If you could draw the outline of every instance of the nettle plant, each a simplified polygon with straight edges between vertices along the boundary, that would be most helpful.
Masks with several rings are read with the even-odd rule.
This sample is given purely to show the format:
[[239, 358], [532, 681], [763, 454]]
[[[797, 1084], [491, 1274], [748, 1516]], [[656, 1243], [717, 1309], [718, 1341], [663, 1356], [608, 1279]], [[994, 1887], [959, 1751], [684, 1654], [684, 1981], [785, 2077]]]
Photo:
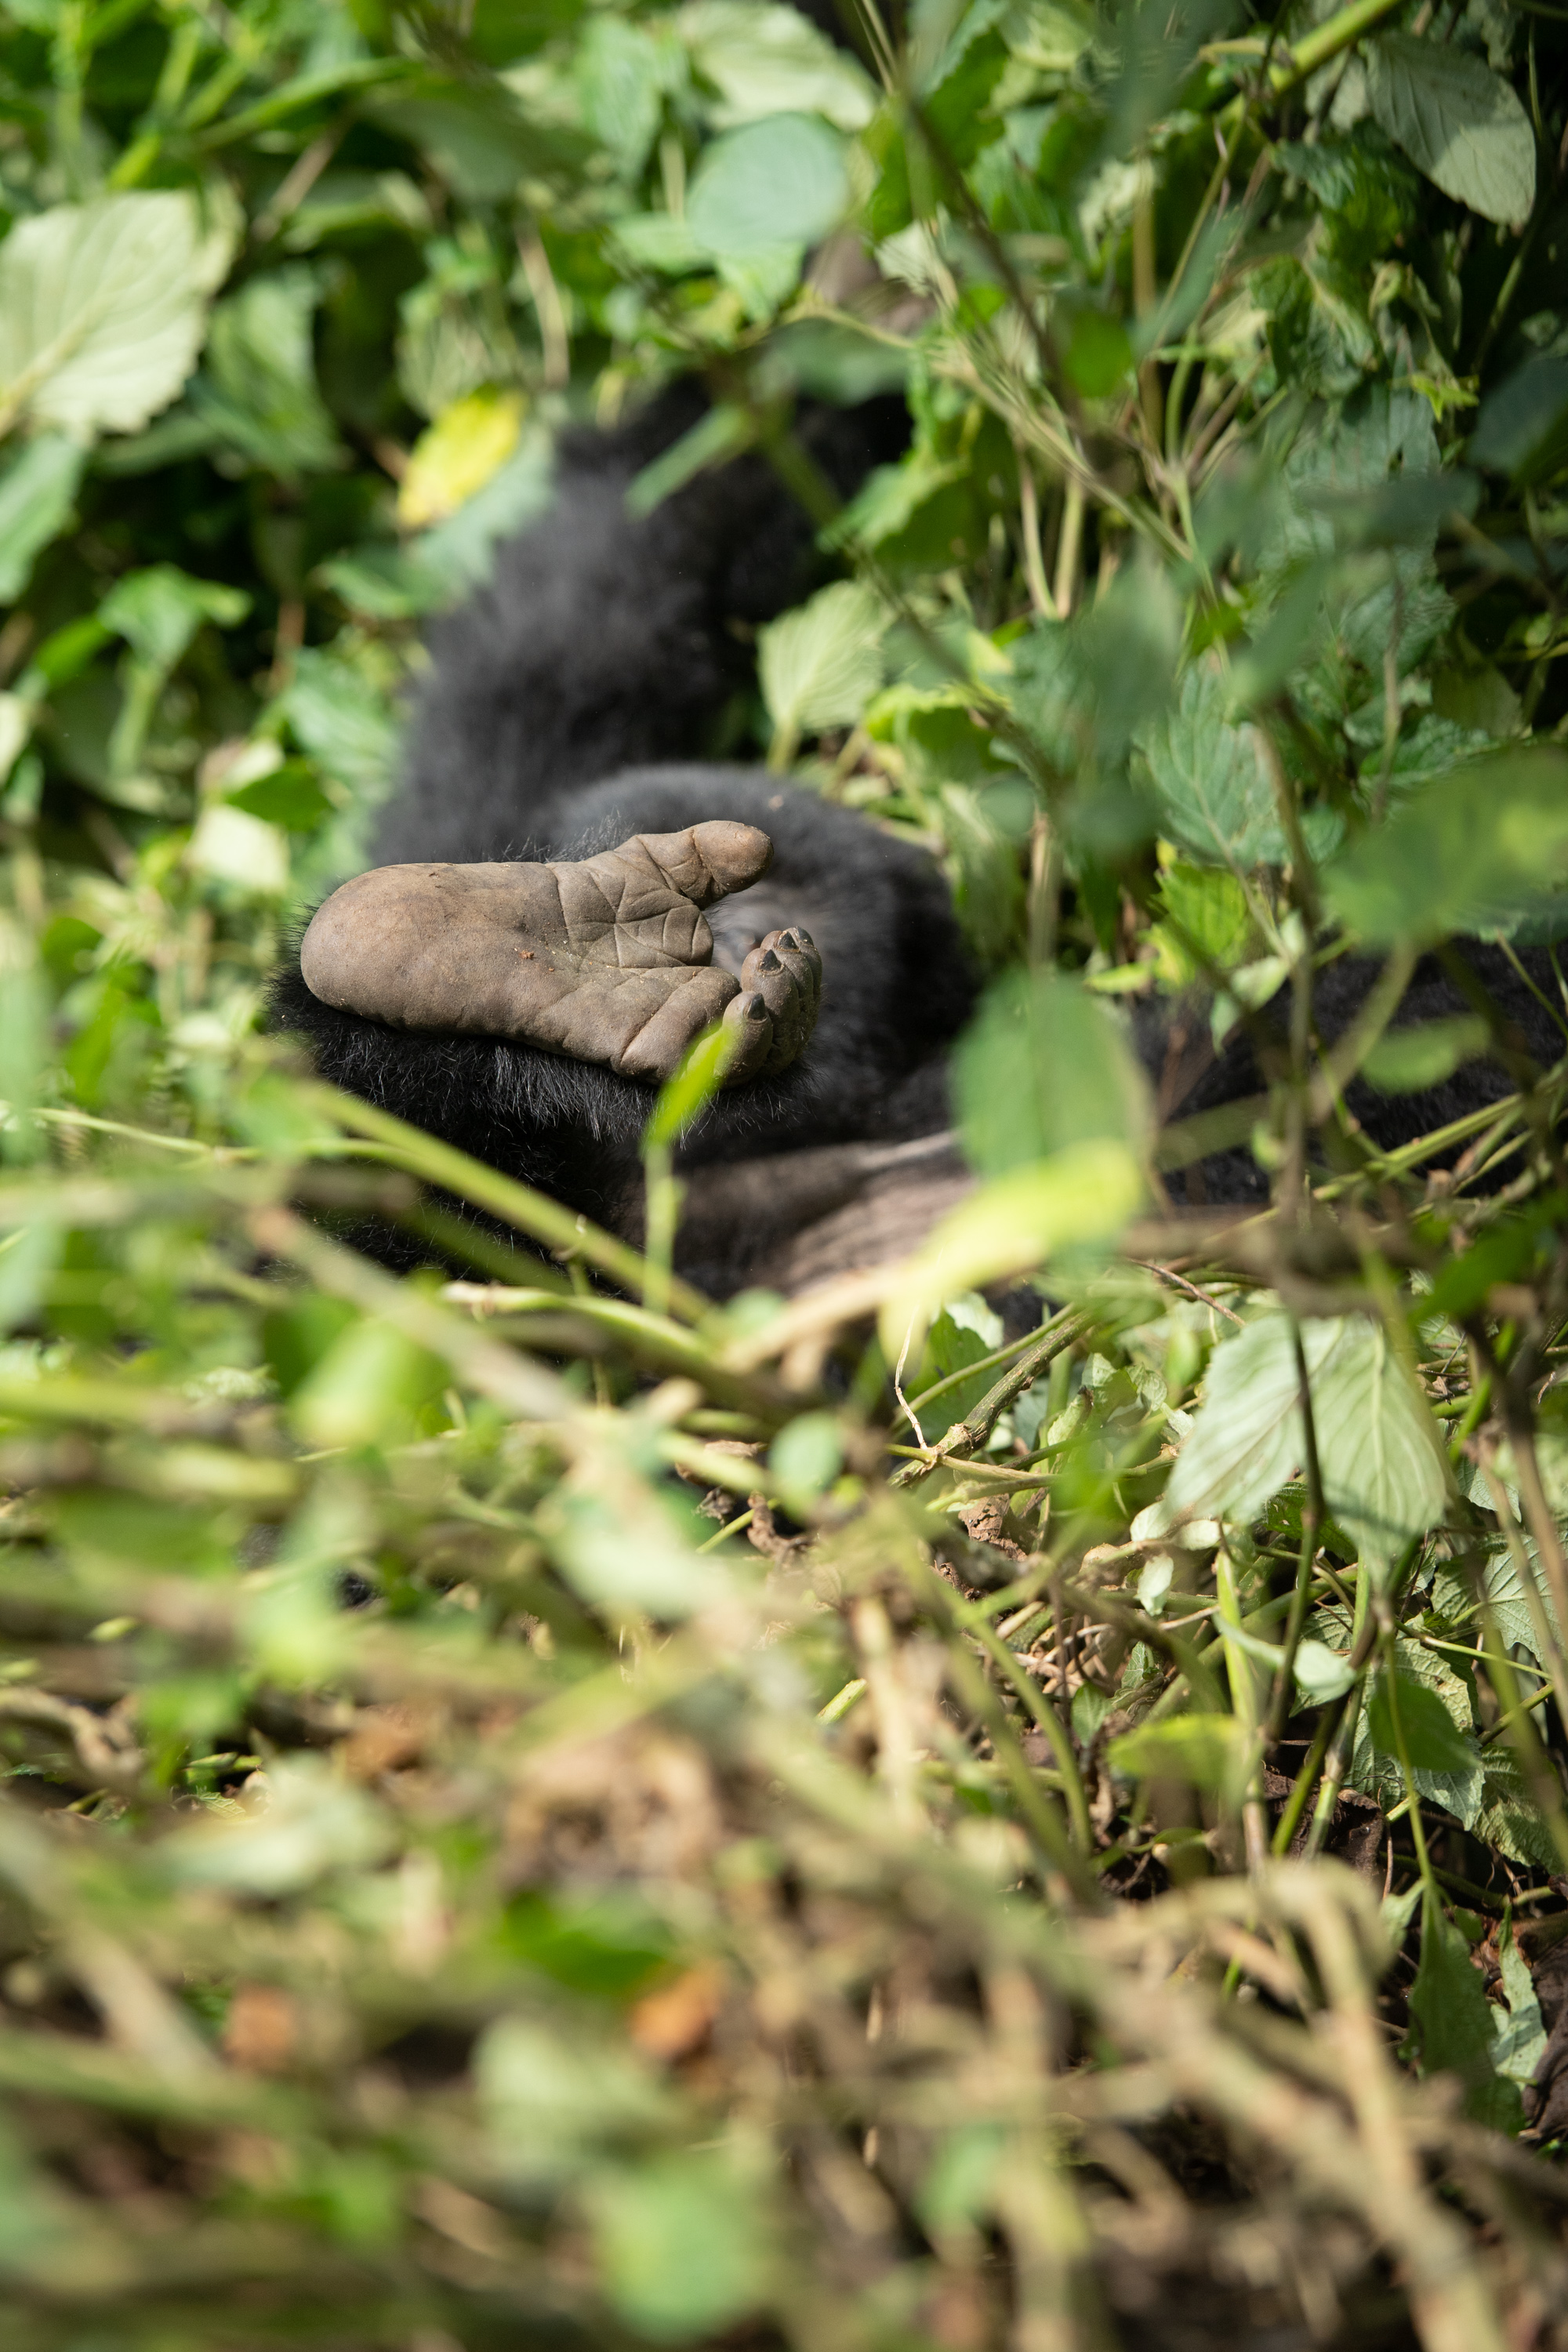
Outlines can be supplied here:
[[[1561, 537], [1568, 463], [1568, 39], [1549, 10], [1356, 4], [1334, 13], [855, 1], [837, 44], [792, 8], [706, 0], [673, 9], [13, 0], [0, 11], [0, 2267], [18, 2346], [477, 2352], [546, 2326], [590, 2342], [1099, 2347], [1165, 2308], [1220, 2340], [1419, 2340], [1435, 2352], [1564, 2340], [1559, 2181], [1517, 2138], [1559, 2138], [1568, 1596], [1562, 1074], [1527, 1063], [1480, 987], [1462, 1017], [1388, 1026], [1413, 972], [1568, 934]], [[700, 471], [760, 448], [814, 514], [825, 585], [763, 631], [724, 740], [938, 850], [990, 985], [953, 1076], [976, 1190], [916, 1255], [815, 1298], [706, 1301], [671, 1273], [672, 1146], [715, 1073], [700, 1060], [666, 1089], [649, 1134], [649, 1258], [301, 1072], [257, 1024], [285, 929], [364, 853], [427, 614], [453, 604], [549, 495], [552, 436], [695, 373], [709, 408], [634, 490], [647, 512]], [[1126, 1032], [1151, 1004], [1196, 988], [1198, 1045], [1258, 1034], [1261, 1079], [1248, 1100], [1161, 1127]], [[1356, 1075], [1419, 1096], [1492, 1042], [1513, 1091], [1397, 1149], [1373, 1152], [1345, 1105]], [[799, 404], [904, 395], [908, 450], [840, 505], [795, 432]], [[340, 1237], [366, 1211], [422, 1233], [444, 1268], [396, 1282]], [[1222, 1150], [1253, 1171], [1253, 1210], [1206, 1210], [1192, 1171]], [[1357, 1017], [1321, 1039], [1311, 985], [1364, 957]], [[1039, 1301], [1011, 1338], [994, 1300]]]

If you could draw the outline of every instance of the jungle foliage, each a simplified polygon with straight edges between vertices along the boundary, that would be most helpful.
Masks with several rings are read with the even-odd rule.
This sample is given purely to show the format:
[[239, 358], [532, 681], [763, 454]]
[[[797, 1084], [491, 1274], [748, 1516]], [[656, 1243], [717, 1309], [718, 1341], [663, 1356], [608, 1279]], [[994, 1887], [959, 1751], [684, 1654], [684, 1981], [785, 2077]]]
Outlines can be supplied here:
[[[1251, 13], [1237, 0], [919, 0], [905, 21], [855, 0], [842, 42], [754, 0], [5, 0], [0, 10], [0, 2289], [16, 2352], [483, 2352], [521, 2345], [787, 2344], [815, 2352], [1407, 2344], [1449, 2352], [1568, 2345], [1561, 2135], [1568, 2126], [1568, 1190], [1560, 1065], [1454, 1130], [1380, 1159], [1343, 1112], [1353, 1070], [1417, 1091], [1475, 1055], [1495, 1014], [1386, 1032], [1414, 960], [1468, 931], [1522, 942], [1568, 932], [1568, 29], [1545, 0], [1368, 0]], [[712, 406], [636, 496], [761, 447], [815, 509], [825, 584], [761, 636], [724, 740], [937, 847], [991, 984], [956, 1075], [975, 1192], [918, 1256], [807, 1298], [708, 1302], [670, 1275], [670, 1145], [712, 1074], [671, 1082], [649, 1152], [651, 1261], [312, 1078], [258, 1025], [263, 981], [297, 915], [356, 861], [391, 779], [420, 628], [549, 496], [551, 436], [696, 370]], [[1328, 1054], [1302, 1018], [1265, 1095], [1202, 1131], [1155, 1131], [1120, 1026], [1123, 999], [1205, 982], [1217, 1037], [1352, 941], [1384, 960], [1364, 1018]], [[791, 434], [797, 401], [906, 396], [910, 449], [840, 509]], [[1227, 1142], [1270, 1172], [1269, 1213], [1205, 1219], [1183, 1171]], [[367, 1208], [427, 1236], [433, 1270], [395, 1281], [342, 1237]], [[482, 1207], [516, 1247], [458, 1223], [435, 1194]]]

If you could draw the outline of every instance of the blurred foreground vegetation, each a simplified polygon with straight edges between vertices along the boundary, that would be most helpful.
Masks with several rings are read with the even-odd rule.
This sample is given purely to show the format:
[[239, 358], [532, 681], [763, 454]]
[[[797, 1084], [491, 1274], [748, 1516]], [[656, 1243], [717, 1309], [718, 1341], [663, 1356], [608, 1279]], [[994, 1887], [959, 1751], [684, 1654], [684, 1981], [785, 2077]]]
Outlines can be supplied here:
[[[1555, 1127], [1563, 1076], [1519, 1065], [1507, 1103], [1380, 1160], [1343, 1110], [1353, 1069], [1418, 1092], [1477, 1053], [1492, 1014], [1381, 1034], [1416, 955], [1468, 931], [1536, 941], [1568, 932], [1568, 33], [1545, 5], [1152, 5], [993, 0], [850, 14], [859, 60], [788, 9], [731, 0], [597, 8], [566, 0], [6, 0], [0, 11], [0, 2289], [15, 2352], [425, 2352], [707, 2342], [828, 2352], [1411, 2344], [1452, 2352], [1567, 2345], [1568, 1917], [1568, 1179]], [[319, 1086], [257, 1027], [264, 978], [293, 919], [363, 854], [427, 612], [451, 603], [548, 493], [551, 435], [696, 369], [714, 404], [638, 498], [757, 446], [820, 504], [824, 588], [768, 630], [724, 740], [933, 844], [993, 986], [957, 1069], [963, 1138], [983, 1186], [921, 1255], [814, 1298], [710, 1304], [522, 1191]], [[1119, 1001], [1205, 982], [1215, 1039], [1352, 940], [1385, 959], [1364, 1020], [1327, 1056], [1305, 1020], [1258, 1101], [1155, 1146]], [[910, 448], [834, 514], [790, 436], [795, 402], [905, 393]], [[1221, 1145], [1248, 1149], [1274, 1188], [1267, 1215], [1207, 1218], [1184, 1169]], [[335, 1236], [367, 1207], [424, 1234], [446, 1269], [396, 1282]], [[482, 1206], [517, 1246], [458, 1225], [431, 1188]]]

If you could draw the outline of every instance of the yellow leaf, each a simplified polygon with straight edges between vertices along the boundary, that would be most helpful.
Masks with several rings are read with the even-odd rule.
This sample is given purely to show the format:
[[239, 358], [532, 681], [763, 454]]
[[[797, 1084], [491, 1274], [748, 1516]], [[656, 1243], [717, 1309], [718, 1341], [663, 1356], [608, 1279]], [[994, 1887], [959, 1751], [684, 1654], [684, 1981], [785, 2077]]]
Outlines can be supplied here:
[[434, 524], [452, 514], [500, 469], [518, 445], [524, 411], [524, 396], [519, 392], [483, 389], [461, 398], [444, 410], [416, 443], [398, 492], [397, 510], [399, 522], [411, 530]]

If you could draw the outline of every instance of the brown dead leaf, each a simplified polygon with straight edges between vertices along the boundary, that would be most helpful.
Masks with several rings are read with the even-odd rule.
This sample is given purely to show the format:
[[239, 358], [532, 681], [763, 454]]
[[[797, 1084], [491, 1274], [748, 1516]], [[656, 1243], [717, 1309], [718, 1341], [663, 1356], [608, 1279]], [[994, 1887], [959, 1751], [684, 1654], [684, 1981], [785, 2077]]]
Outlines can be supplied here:
[[630, 2038], [649, 2057], [669, 2062], [689, 2054], [703, 2042], [721, 2005], [723, 1988], [718, 1970], [700, 1966], [642, 1996], [632, 2008], [629, 2019]]
[[299, 2018], [289, 1995], [280, 1988], [264, 1983], [238, 1986], [232, 1998], [222, 2036], [222, 2046], [231, 2063], [245, 2071], [260, 2074], [281, 2071], [295, 2052], [299, 2038]]

